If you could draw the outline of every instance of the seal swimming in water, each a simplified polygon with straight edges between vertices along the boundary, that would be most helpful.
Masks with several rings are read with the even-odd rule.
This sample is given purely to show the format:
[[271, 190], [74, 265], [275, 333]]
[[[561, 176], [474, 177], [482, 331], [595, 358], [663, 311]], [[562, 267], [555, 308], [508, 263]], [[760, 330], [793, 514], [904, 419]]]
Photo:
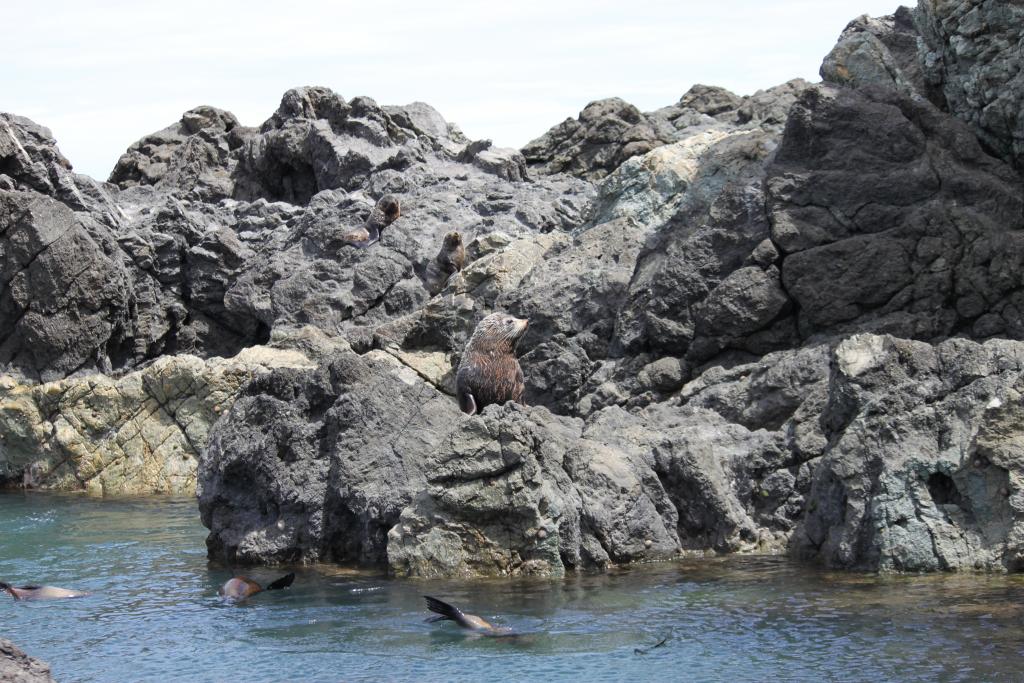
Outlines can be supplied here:
[[378, 241], [384, 228], [400, 217], [400, 204], [397, 198], [387, 193], [377, 203], [362, 227], [350, 231], [341, 236], [341, 240], [345, 243], [360, 248], [365, 248]]
[[454, 273], [462, 270], [465, 263], [466, 254], [462, 236], [458, 231], [452, 231], [445, 235], [442, 246], [435, 258], [424, 265], [417, 265], [415, 269], [427, 290], [431, 295], [435, 295], [443, 289], [448, 280]]
[[429, 623], [447, 620], [455, 622], [459, 627], [478, 635], [496, 637], [521, 635], [506, 627], [496, 627], [479, 616], [464, 613], [453, 605], [429, 596], [423, 596], [426, 601], [429, 610], [438, 614], [438, 616], [431, 617], [425, 620]]
[[75, 598], [89, 596], [90, 593], [51, 586], [29, 585], [16, 587], [4, 582], [0, 582], [0, 590], [6, 591], [16, 600], [45, 600]]
[[667, 635], [654, 645], [647, 648], [634, 648], [634, 654], [644, 655], [648, 654], [655, 649], [660, 648], [666, 645], [671, 636]]
[[523, 373], [515, 354], [517, 344], [527, 330], [528, 320], [501, 313], [492, 313], [478, 323], [464, 351], [456, 376], [456, 393], [460, 409], [471, 416], [491, 403], [503, 403], [510, 400], [521, 402], [525, 387]]
[[295, 573], [290, 573], [268, 584], [264, 589], [255, 581], [243, 576], [234, 577], [226, 582], [217, 592], [223, 597], [235, 600], [241, 600], [263, 591], [277, 590], [286, 588], [292, 584], [295, 577]]

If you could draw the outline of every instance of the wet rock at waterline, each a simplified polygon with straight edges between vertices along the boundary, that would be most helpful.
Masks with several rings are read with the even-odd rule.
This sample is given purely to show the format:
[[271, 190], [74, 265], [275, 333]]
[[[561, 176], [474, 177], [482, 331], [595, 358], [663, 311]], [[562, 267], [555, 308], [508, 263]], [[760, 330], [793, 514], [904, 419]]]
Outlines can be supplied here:
[[0, 639], [0, 681], [7, 683], [53, 683], [50, 666], [44, 662], [28, 655], [9, 640]]

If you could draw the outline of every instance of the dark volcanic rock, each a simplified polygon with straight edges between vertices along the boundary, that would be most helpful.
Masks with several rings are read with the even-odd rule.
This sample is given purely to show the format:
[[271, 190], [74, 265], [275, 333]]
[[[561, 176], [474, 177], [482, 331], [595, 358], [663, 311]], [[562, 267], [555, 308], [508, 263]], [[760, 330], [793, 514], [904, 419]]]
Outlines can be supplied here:
[[602, 178], [631, 156], [645, 153], [656, 147], [669, 141], [669, 131], [657, 131], [642, 113], [633, 106], [617, 97], [593, 102], [586, 106], [577, 119], [567, 119], [540, 138], [528, 144], [523, 150], [527, 163], [544, 173], [567, 173], [593, 180]]
[[0, 638], [0, 681], [7, 683], [53, 683], [49, 665], [26, 654], [9, 640]]
[[[698, 169], [683, 195], [679, 211], [652, 237], [639, 257], [629, 288], [628, 302], [620, 309], [615, 327], [617, 355], [651, 351], [664, 355], [687, 356], [700, 363], [727, 346], [751, 347], [746, 350], [763, 353], [774, 346], [770, 339], [745, 341], [789, 309], [789, 300], [781, 285], [777, 260], [772, 253], [762, 185], [767, 161], [776, 141], [769, 134], [758, 131], [722, 136], [700, 153]], [[755, 259], [754, 252], [760, 248], [767, 255]], [[784, 335], [775, 344], [793, 342]]]
[[0, 263], [0, 363], [20, 368], [44, 379], [59, 378], [89, 363], [109, 364], [109, 358], [125, 342], [132, 324], [129, 313], [131, 293], [129, 275], [108, 229], [98, 223], [88, 214], [74, 212], [62, 203], [41, 195], [25, 192], [0, 192]]
[[233, 189], [232, 175], [237, 162], [233, 154], [255, 132], [240, 125], [234, 114], [209, 106], [201, 106], [186, 112], [178, 122], [133, 144], [119, 159], [108, 180], [123, 189], [139, 185], [150, 185], [167, 190], [176, 190], [187, 196], [209, 200], [232, 195]]
[[365, 357], [346, 351], [315, 371], [279, 371], [252, 382], [211, 432], [209, 447], [200, 460], [197, 494], [204, 524], [212, 530], [207, 542], [210, 556], [228, 563], [328, 561], [380, 564], [385, 561], [387, 533], [416, 492], [424, 486], [425, 455], [436, 448], [460, 413], [455, 403], [381, 351]]
[[941, 92], [934, 91], [925, 78], [925, 74], [918, 52], [919, 33], [915, 25], [912, 10], [901, 6], [893, 15], [877, 18], [864, 15], [849, 23], [841, 35], [837, 44], [825, 58], [820, 70], [821, 78], [828, 83], [861, 87], [872, 84], [886, 86], [906, 92], [926, 95], [935, 104], [941, 106], [943, 100]]
[[938, 2], [934, 0], [921, 0], [915, 10], [900, 7], [894, 15], [875, 19], [863, 16], [850, 23], [821, 67], [822, 78], [834, 84], [859, 86], [878, 84], [917, 94], [969, 124], [988, 151], [1021, 170], [1024, 166], [1024, 78], [1021, 55], [1024, 50], [1024, 8], [1019, 3], [996, 0]]
[[[7, 321], [0, 344], [0, 364], [26, 375], [50, 379], [81, 371], [129, 368], [163, 353], [233, 354], [245, 346], [266, 341], [275, 326], [312, 323], [332, 333], [379, 324], [413, 312], [427, 300], [411, 266], [437, 251], [444, 234], [456, 226], [469, 240], [497, 232], [514, 235], [568, 228], [576, 223], [591, 191], [587, 184], [567, 177], [526, 184], [522, 156], [469, 141], [425, 104], [383, 109], [366, 97], [347, 101], [324, 88], [302, 88], [287, 92], [278, 111], [257, 131], [242, 128], [231, 114], [206, 106], [187, 112], [179, 123], [140, 141], [121, 159], [112, 177], [122, 191], [70, 173], [47, 130], [18, 117], [4, 117], [0, 148], [9, 196], [0, 234], [0, 258], [7, 260], [0, 290], [0, 313]], [[401, 196], [404, 216], [373, 249], [358, 253], [337, 239], [350, 225], [362, 223], [374, 199], [387, 191]], [[353, 338], [367, 342], [370, 333], [353, 332]]]
[[821, 456], [826, 443], [817, 419], [827, 402], [828, 351], [822, 347], [783, 353], [729, 372], [711, 373], [684, 389], [680, 399], [633, 414], [612, 406], [585, 421], [553, 415], [542, 407], [493, 406], [474, 418], [462, 415], [452, 401], [385, 353], [341, 354], [317, 371], [278, 371], [251, 383], [229, 413], [215, 427], [201, 463], [199, 495], [211, 556], [227, 562], [322, 560], [381, 562], [385, 552], [392, 570], [406, 575], [559, 574], [569, 569], [669, 558], [687, 551], [781, 550], [800, 517], [810, 481], [808, 462]]
[[1013, 164], [1019, 171], [1024, 170], [1024, 42], [1024, 5], [1015, 1], [992, 0], [939, 2], [935, 0], [920, 0], [914, 16], [923, 39], [921, 60], [929, 86], [941, 88], [949, 111], [970, 124], [987, 148], [1001, 158]]
[[767, 181], [773, 240], [782, 252], [782, 283], [796, 304], [801, 335], [859, 329], [882, 331], [905, 337], [931, 339], [963, 330], [980, 337], [998, 334], [1024, 338], [1020, 314], [1024, 283], [1024, 185], [1011, 168], [985, 154], [966, 125], [922, 100], [871, 85], [860, 90], [819, 88], [808, 90], [793, 111]]
[[660, 146], [690, 137], [703, 130], [740, 127], [776, 129], [784, 123], [790, 105], [808, 83], [797, 79], [741, 98], [724, 89], [696, 84], [675, 105], [645, 114], [617, 97], [589, 103], [576, 119], [567, 119], [522, 149], [527, 165], [542, 174], [565, 173], [597, 182], [629, 159], [642, 155]]

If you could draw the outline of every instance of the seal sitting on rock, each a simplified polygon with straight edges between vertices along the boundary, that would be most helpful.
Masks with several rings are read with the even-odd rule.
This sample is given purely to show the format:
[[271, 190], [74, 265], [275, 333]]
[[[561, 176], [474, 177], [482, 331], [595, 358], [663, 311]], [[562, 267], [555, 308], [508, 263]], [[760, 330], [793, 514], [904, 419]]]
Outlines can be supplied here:
[[462, 236], [457, 230], [446, 234], [443, 241], [442, 247], [434, 259], [422, 265], [417, 265], [415, 269], [417, 274], [423, 282], [425, 288], [431, 295], [435, 295], [443, 289], [448, 280], [454, 273], [462, 270], [465, 263], [466, 255]]
[[515, 354], [517, 344], [527, 330], [528, 320], [501, 313], [492, 313], [478, 323], [465, 349], [456, 376], [456, 393], [460, 409], [471, 416], [491, 403], [503, 403], [510, 400], [521, 402], [525, 387], [523, 373]]
[[362, 227], [350, 231], [341, 236], [342, 241], [358, 248], [365, 248], [378, 241], [384, 228], [400, 217], [400, 204], [398, 199], [392, 195], [388, 194], [383, 196], [376, 205]]

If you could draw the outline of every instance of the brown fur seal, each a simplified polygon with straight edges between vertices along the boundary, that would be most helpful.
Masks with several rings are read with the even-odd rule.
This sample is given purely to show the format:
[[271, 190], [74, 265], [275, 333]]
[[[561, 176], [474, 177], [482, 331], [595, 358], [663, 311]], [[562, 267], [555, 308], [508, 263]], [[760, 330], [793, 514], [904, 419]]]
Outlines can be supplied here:
[[254, 581], [246, 577], [242, 576], [234, 577], [226, 582], [219, 590], [219, 595], [226, 598], [237, 600], [245, 599], [259, 592], [266, 591], [283, 589], [289, 587], [293, 582], [295, 577], [295, 573], [290, 573], [269, 584], [264, 588]]
[[401, 216], [399, 199], [389, 194], [384, 196], [379, 200], [362, 227], [350, 231], [341, 236], [342, 241], [358, 248], [365, 248], [378, 241], [384, 228], [391, 224]]
[[451, 620], [463, 629], [479, 635], [490, 636], [513, 636], [518, 635], [508, 628], [494, 626], [479, 616], [464, 613], [453, 605], [429, 596], [423, 596], [426, 600], [428, 609], [440, 616], [430, 617], [426, 621], [430, 623], [446, 620]]
[[516, 345], [528, 329], [528, 321], [500, 313], [493, 313], [479, 322], [465, 349], [456, 376], [457, 397], [460, 409], [471, 416], [491, 403], [503, 403], [510, 400], [521, 402], [525, 387], [523, 373], [515, 354]]
[[50, 586], [31, 585], [16, 587], [6, 583], [0, 582], [0, 590], [7, 591], [15, 600], [46, 600], [85, 597], [91, 593]]
[[462, 236], [459, 232], [454, 231], [446, 234], [441, 248], [435, 258], [424, 265], [415, 267], [417, 274], [423, 282], [424, 286], [431, 295], [435, 295], [443, 289], [448, 280], [454, 273], [462, 270], [465, 264], [466, 254]]

